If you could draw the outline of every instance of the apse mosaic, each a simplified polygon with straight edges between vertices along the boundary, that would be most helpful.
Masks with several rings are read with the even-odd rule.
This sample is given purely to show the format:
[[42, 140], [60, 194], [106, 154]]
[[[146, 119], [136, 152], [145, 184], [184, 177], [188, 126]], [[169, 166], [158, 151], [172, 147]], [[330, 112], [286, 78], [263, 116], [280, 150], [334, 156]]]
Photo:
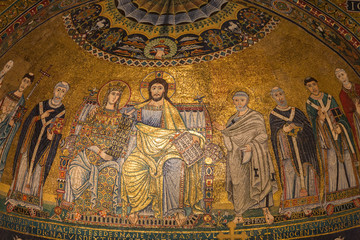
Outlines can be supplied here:
[[[146, 6], [151, 9], [151, 13], [146, 14], [146, 10], [141, 10], [141, 3], [138, 10], [132, 3], [119, 1], [117, 7], [126, 13], [122, 16], [115, 8], [113, 1], [104, 1], [96, 4], [75, 9], [68, 15], [64, 15], [64, 22], [68, 33], [74, 41], [87, 51], [101, 58], [118, 63], [137, 66], [166, 66], [188, 64], [208, 61], [229, 55], [234, 52], [238, 52], [254, 44], [262, 39], [275, 28], [279, 19], [254, 7], [248, 8], [236, 3], [211, 1], [200, 9], [191, 9], [192, 3], [188, 2], [184, 5], [179, 4], [175, 9], [164, 8], [169, 11], [174, 10], [174, 14], [169, 16], [161, 13], [163, 2], [154, 3], [152, 7], [150, 1]], [[210, 15], [207, 19], [205, 12]], [[183, 12], [176, 14], [177, 11]], [[213, 5], [218, 6], [216, 9]]]
[[341, 18], [339, 8], [330, 3], [292, 2], [282, 0], [247, 2], [220, 0], [181, 0], [159, 1], [130, 0], [68, 1], [14, 2], [14, 6], [25, 8], [18, 19], [7, 17], [1, 40], [0, 77], [0, 239], [243, 239], [325, 239], [348, 240], [358, 236], [360, 220], [360, 114], [359, 47], [355, 20]]
[[[338, 215], [345, 219], [348, 225], [357, 226], [359, 218], [356, 208], [360, 207], [360, 194], [357, 164], [358, 138], [357, 117], [359, 85], [349, 81], [345, 70], [336, 68], [335, 75], [343, 85], [340, 95], [340, 100], [344, 113], [335, 99], [329, 94], [321, 91], [317, 79], [310, 77], [305, 79], [304, 84], [310, 94], [306, 102], [306, 113], [299, 109], [288, 105], [285, 91], [279, 87], [272, 88], [270, 94], [277, 106], [269, 112], [270, 135], [268, 136], [263, 114], [248, 107], [250, 93], [243, 91], [235, 91], [231, 96], [236, 112], [226, 123], [213, 122], [202, 96], [193, 99], [196, 103], [177, 104], [171, 100], [176, 92], [176, 80], [169, 72], [157, 71], [147, 74], [140, 83], [138, 90], [144, 101], [140, 102], [129, 102], [134, 91], [124, 80], [113, 80], [92, 89], [79, 105], [74, 116], [70, 116], [70, 131], [64, 134], [65, 107], [62, 102], [70, 88], [67, 82], [58, 82], [54, 87], [53, 97], [39, 103], [25, 115], [23, 91], [34, 83], [34, 73], [28, 73], [24, 75], [17, 90], [10, 92], [3, 97], [1, 107], [4, 140], [1, 147], [1, 173], [3, 173], [9, 149], [16, 133], [20, 132], [13, 165], [13, 178], [5, 203], [7, 212], [2, 219], [11, 227], [12, 214], [30, 216], [28, 220], [21, 220], [27, 232], [47, 237], [62, 238], [78, 236], [84, 232], [65, 225], [61, 228], [49, 225], [44, 230], [29, 219], [49, 218], [59, 222], [97, 226], [129, 228], [161, 228], [208, 229], [208, 233], [187, 233], [187, 237], [227, 239], [225, 234], [214, 235], [214, 229], [218, 230], [243, 226], [270, 226], [300, 219], [301, 236], [311, 236], [310, 230], [315, 223], [306, 219], [317, 218], [329, 230], [318, 230], [315, 234], [332, 231], [342, 220], [329, 222], [326, 216]], [[233, 213], [213, 209], [215, 168], [226, 155], [226, 178], [225, 187], [230, 201], [233, 205]], [[43, 188], [58, 151], [60, 161], [56, 205], [50, 212], [44, 209]], [[109, 230], [97, 230], [96, 235], [133, 239], [134, 233], [118, 232]], [[269, 230], [271, 236], [300, 236], [296, 229]], [[274, 204], [273, 196], [281, 185], [282, 190], [278, 212], [270, 211]], [[225, 149], [213, 142], [213, 131], [220, 131]], [[255, 231], [249, 230], [236, 235], [244, 239], [257, 239]], [[262, 215], [255, 217], [245, 216], [250, 209], [261, 209]], [[13, 62], [8, 62], [4, 69], [3, 74], [11, 70]], [[151, 231], [143, 238], [152, 239]], [[28, 98], [37, 87], [35, 82]], [[176, 240], [178, 235], [174, 234], [168, 237]], [[276, 161], [272, 161], [271, 146]], [[43, 77], [49, 73], [42, 71]]]

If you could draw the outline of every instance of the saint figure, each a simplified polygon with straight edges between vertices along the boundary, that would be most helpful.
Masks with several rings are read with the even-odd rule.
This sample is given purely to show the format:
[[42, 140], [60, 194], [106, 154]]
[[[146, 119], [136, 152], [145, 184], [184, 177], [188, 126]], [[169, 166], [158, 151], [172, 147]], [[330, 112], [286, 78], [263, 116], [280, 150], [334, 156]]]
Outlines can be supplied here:
[[360, 136], [360, 85], [349, 81], [347, 74], [345, 70], [337, 68], [335, 71], [335, 75], [342, 84], [342, 88], [339, 95], [341, 103], [343, 107], [346, 116], [351, 127], [358, 150], [360, 150], [359, 140]]
[[218, 124], [214, 124], [217, 129], [221, 130], [224, 138], [224, 143], [228, 151], [227, 157], [226, 174], [226, 188], [229, 200], [233, 203], [236, 215], [234, 221], [236, 223], [244, 223], [243, 213], [249, 209], [253, 209], [262, 208], [267, 223], [272, 225], [274, 218], [268, 208], [273, 205], [273, 193], [277, 191], [277, 185], [275, 177], [275, 173], [268, 147], [268, 137], [263, 116], [257, 111], [248, 108], [249, 97], [247, 93], [240, 91], [234, 94], [233, 101], [237, 111], [228, 121], [225, 126]]
[[288, 106], [284, 91], [278, 87], [274, 87], [271, 91], [271, 95], [277, 104], [270, 114], [271, 141], [279, 170], [280, 179], [282, 186], [282, 194], [279, 212], [290, 218], [293, 212], [304, 211], [305, 215], [310, 215], [313, 208], [320, 206], [320, 198], [319, 194], [320, 186], [319, 182], [320, 170], [319, 164], [317, 159], [316, 144], [314, 135], [310, 123], [303, 112], [297, 108]]
[[358, 198], [359, 194], [359, 178], [355, 166], [355, 162], [357, 162], [356, 153], [350, 126], [345, 116], [341, 111], [335, 99], [329, 94], [319, 91], [318, 82], [315, 78], [309, 77], [304, 80], [304, 84], [311, 94], [306, 103], [306, 107], [321, 156], [322, 168], [324, 173], [325, 195], [324, 203], [328, 214], [332, 214], [334, 210], [334, 204], [341, 204], [349, 201]]
[[156, 78], [150, 82], [148, 87], [149, 99], [133, 108], [128, 114], [135, 113], [138, 123], [135, 125], [137, 133], [136, 146], [129, 156], [124, 162], [122, 170], [121, 193], [122, 195], [123, 207], [130, 206], [130, 214], [129, 219], [132, 223], [136, 223], [139, 213], [143, 214], [153, 215], [157, 218], [161, 218], [167, 216], [174, 216], [179, 225], [183, 225], [186, 221], [186, 215], [185, 208], [189, 209], [188, 213], [191, 212], [195, 214], [201, 213], [202, 209], [201, 202], [203, 198], [201, 174], [201, 160], [188, 167], [182, 156], [177, 150], [172, 142], [180, 132], [189, 132], [192, 137], [192, 141], [198, 141], [202, 147], [204, 144], [204, 137], [199, 133], [188, 130], [179, 112], [167, 96], [168, 90], [168, 84], [163, 78]]
[[118, 195], [118, 182], [120, 168], [116, 154], [110, 151], [112, 144], [116, 139], [117, 128], [122, 127], [122, 115], [119, 111], [119, 105], [125, 86], [119, 81], [115, 81], [108, 85], [104, 99], [101, 103], [101, 106], [94, 108], [87, 116], [85, 122], [81, 123], [82, 127], [77, 137], [76, 146], [77, 153], [75, 157], [69, 164], [66, 176], [66, 183], [64, 200], [75, 205], [73, 210], [76, 214], [76, 220], [80, 219], [82, 215], [86, 215], [99, 214], [104, 217], [109, 214], [115, 213], [118, 205], [117, 197]]
[[43, 206], [43, 201], [42, 197], [44, 184], [49, 173], [62, 135], [62, 130], [65, 117], [65, 109], [62, 100], [69, 89], [68, 83], [64, 82], [60, 82], [55, 86], [53, 98], [39, 103], [34, 107], [25, 121], [20, 135], [14, 159], [13, 174], [13, 180], [7, 197], [8, 209], [11, 211], [14, 205], [20, 205], [29, 208], [30, 215], [35, 216], [37, 210], [42, 210]]
[[4, 171], [7, 157], [14, 137], [20, 127], [23, 116], [26, 110], [25, 107], [25, 99], [23, 95], [24, 90], [33, 82], [34, 78], [34, 73], [26, 73], [23, 77], [19, 86], [17, 90], [9, 92], [0, 100], [0, 181]]

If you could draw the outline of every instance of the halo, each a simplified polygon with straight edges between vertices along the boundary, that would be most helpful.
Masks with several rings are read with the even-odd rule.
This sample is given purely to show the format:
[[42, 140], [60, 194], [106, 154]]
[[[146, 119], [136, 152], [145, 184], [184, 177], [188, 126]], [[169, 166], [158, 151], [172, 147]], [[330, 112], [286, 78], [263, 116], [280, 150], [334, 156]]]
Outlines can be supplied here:
[[168, 97], [170, 98], [175, 94], [176, 90], [176, 82], [174, 77], [170, 74], [166, 72], [162, 71], [155, 71], [150, 73], [144, 77], [140, 84], [140, 92], [143, 99], [146, 100], [149, 98], [148, 88], [149, 84], [153, 79], [157, 78], [161, 78], [165, 80], [168, 84], [169, 85], [168, 92]]
[[131, 90], [128, 84], [125, 82], [121, 80], [111, 80], [102, 86], [98, 92], [97, 99], [99, 106], [102, 106], [104, 98], [107, 92], [108, 88], [110, 84], [114, 85], [115, 84], [120, 84], [120, 85], [125, 87], [125, 88], [121, 96], [121, 97], [118, 109], [119, 110], [122, 108], [129, 102], [131, 94]]

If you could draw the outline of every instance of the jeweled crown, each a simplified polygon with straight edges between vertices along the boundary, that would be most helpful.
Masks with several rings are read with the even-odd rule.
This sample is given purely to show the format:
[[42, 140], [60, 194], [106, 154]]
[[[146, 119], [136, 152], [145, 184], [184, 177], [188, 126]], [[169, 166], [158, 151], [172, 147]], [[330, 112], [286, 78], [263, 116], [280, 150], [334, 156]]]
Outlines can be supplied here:
[[110, 83], [108, 89], [109, 92], [114, 91], [119, 91], [120, 93], [124, 93], [123, 92], [125, 89], [127, 87], [122, 84], [120, 83], [122, 82], [118, 82], [113, 84]]

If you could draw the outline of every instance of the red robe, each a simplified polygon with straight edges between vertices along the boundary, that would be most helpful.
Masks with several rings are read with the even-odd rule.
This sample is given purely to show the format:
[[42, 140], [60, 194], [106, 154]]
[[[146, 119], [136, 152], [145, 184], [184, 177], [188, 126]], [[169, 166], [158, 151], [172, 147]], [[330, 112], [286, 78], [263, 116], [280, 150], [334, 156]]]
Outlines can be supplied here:
[[354, 113], [356, 114], [355, 98], [359, 98], [360, 100], [360, 85], [356, 83], [352, 83], [352, 88], [349, 90], [342, 87], [342, 90], [341, 90], [339, 95], [343, 108], [344, 111], [352, 130], [353, 134], [358, 150], [360, 151], [359, 137], [356, 130], [354, 120]]

